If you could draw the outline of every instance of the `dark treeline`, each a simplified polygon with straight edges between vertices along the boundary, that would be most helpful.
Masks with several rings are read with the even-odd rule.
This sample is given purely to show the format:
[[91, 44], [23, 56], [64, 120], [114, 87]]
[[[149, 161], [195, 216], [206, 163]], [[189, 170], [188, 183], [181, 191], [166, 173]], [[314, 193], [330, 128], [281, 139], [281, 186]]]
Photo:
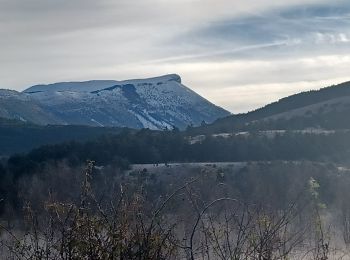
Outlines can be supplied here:
[[25, 123], [18, 120], [11, 120], [0, 118], [0, 156], [6, 156], [14, 153], [27, 152], [42, 145], [49, 144], [56, 144], [73, 140], [85, 141], [92, 140], [106, 134], [116, 134], [120, 132], [122, 128], [80, 126], [68, 125], [64, 126], [54, 125], [42, 126], [29, 123]]
[[47, 145], [33, 150], [26, 154], [14, 155], [7, 159], [3, 159], [0, 165], [0, 196], [4, 198], [10, 197], [15, 205], [17, 200], [17, 181], [24, 176], [39, 175], [49, 167], [55, 167], [63, 162], [70, 167], [80, 167], [85, 164], [87, 160], [94, 160], [97, 166], [110, 166], [114, 168], [123, 170], [128, 169], [130, 163], [135, 164], [152, 163], [150, 164], [177, 162], [219, 162], [250, 161], [270, 161], [283, 160], [294, 161], [307, 160], [347, 164], [350, 153], [350, 133], [344, 132], [339, 132], [327, 135], [305, 134], [289, 132], [273, 137], [269, 137], [260, 133], [252, 133], [247, 136], [234, 136], [229, 138], [215, 137], [207, 137], [201, 141], [191, 144], [188, 138], [180, 131], [158, 131], [142, 130], [137, 132], [125, 130], [118, 135], [105, 136], [96, 140], [84, 143], [72, 142], [54, 145]]
[[[341, 131], [330, 134], [320, 134], [288, 132], [271, 136], [260, 132], [251, 132], [247, 135], [240, 135], [228, 137], [219, 137], [207, 136], [193, 143], [190, 142], [191, 138], [178, 131], [153, 131], [145, 129], [137, 132], [125, 130], [118, 135], [107, 135], [95, 140], [87, 142], [70, 142], [54, 145], [47, 145], [33, 150], [26, 154], [13, 155], [6, 162], [6, 167], [19, 174], [36, 168], [38, 164], [53, 161], [67, 160], [71, 165], [78, 165], [89, 160], [95, 161], [97, 165], [126, 162], [133, 163], [152, 163], [185, 162], [224, 161], [255, 161], [278, 160], [302, 160], [346, 162], [350, 154], [350, 133]], [[125, 167], [122, 163], [120, 167]]]

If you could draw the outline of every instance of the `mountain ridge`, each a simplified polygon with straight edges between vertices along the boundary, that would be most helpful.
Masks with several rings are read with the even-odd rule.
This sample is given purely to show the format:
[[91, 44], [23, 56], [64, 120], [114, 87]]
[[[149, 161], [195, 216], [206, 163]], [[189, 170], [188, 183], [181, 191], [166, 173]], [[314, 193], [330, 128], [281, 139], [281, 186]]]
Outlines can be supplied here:
[[136, 83], [154, 82], [155, 81], [159, 82], [162, 81], [177, 81], [178, 83], [182, 83], [181, 77], [176, 74], [166, 74], [166, 75], [154, 77], [123, 80], [97, 80], [75, 81], [70, 81], [58, 82], [47, 84], [40, 84], [34, 85], [22, 91], [24, 93], [29, 93], [33, 92], [42, 91], [42, 88], [54, 88], [56, 87], [55, 91], [80, 90], [72, 88], [75, 87], [83, 86], [86, 88], [86, 92], [92, 91], [103, 88], [103, 86], [111, 86], [123, 83], [126, 84], [131, 82]]
[[[26, 89], [22, 92], [13, 92], [17, 99], [4, 94], [0, 97], [7, 102], [10, 98], [18, 103], [13, 105], [14, 108], [23, 106], [21, 99], [26, 100], [27, 110], [33, 115], [29, 118], [25, 111], [17, 110], [13, 112], [9, 107], [3, 108], [4, 104], [0, 104], [0, 110], [6, 110], [0, 116], [7, 118], [28, 121], [38, 124], [88, 125], [95, 126], [142, 128], [149, 128], [155, 130], [177, 128], [184, 129], [189, 125], [200, 125], [203, 121], [210, 123], [220, 117], [228, 116], [229, 112], [213, 104], [181, 83], [181, 77], [175, 73], [162, 76], [142, 79], [118, 81], [114, 80], [94, 80], [78, 82], [63, 82], [35, 85]], [[46, 123], [44, 118], [36, 119], [35, 115], [42, 117], [45, 112], [48, 116]]]

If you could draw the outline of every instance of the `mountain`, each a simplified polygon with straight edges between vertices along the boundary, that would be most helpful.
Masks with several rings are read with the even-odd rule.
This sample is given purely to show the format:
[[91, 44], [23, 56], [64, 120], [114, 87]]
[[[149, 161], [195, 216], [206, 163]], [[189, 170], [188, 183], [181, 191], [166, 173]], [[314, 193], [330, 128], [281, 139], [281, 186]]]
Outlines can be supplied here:
[[[180, 76], [172, 74], [154, 78], [121, 81], [107, 80], [99, 80], [83, 82], [67, 82], [44, 85], [38, 85], [31, 87], [20, 93], [12, 91], [13, 97], [9, 98], [4, 94], [2, 98], [5, 102], [0, 103], [0, 111], [6, 111], [0, 115], [7, 118], [14, 118], [39, 124], [56, 124], [102, 126], [112, 126], [137, 128], [163, 129], [176, 127], [183, 129], [190, 125], [200, 125], [203, 121], [210, 123], [219, 118], [229, 115], [228, 111], [214, 105], [182, 84]], [[8, 101], [16, 104], [14, 109], [7, 105]]]
[[232, 115], [225, 118], [218, 119], [212, 124], [190, 130], [196, 133], [217, 133], [238, 131], [284, 129], [300, 129], [313, 128], [336, 129], [350, 129], [350, 120], [347, 118], [350, 113], [350, 82], [347, 82], [311, 91], [304, 92], [286, 97], [253, 111], [243, 114]]
[[0, 89], [0, 118], [16, 119], [25, 122], [34, 122], [38, 124], [58, 124], [64, 123], [50, 113], [44, 108], [35, 100], [30, 97], [29, 95], [15, 91], [11, 90]]

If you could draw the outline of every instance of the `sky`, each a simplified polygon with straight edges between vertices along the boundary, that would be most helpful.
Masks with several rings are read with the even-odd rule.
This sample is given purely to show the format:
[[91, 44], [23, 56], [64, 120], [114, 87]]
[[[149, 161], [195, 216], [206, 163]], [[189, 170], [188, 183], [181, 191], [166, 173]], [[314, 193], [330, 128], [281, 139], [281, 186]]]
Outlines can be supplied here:
[[95, 79], [111, 79], [120, 80], [158, 76], [165, 74], [175, 73], [180, 75], [184, 84], [214, 103], [234, 113], [246, 112], [255, 109], [285, 96], [307, 90], [316, 89], [350, 80], [350, 1], [335, 0], [192, 0], [18, 0], [0, 0], [0, 88], [12, 89], [20, 91], [32, 85], [65, 81], [81, 81]]

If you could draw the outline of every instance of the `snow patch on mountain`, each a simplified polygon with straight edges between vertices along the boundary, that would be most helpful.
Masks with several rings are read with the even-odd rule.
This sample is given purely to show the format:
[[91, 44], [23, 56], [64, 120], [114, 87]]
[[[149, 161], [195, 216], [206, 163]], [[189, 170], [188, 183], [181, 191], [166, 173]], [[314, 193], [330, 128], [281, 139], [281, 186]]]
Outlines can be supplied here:
[[183, 128], [189, 125], [198, 125], [203, 121], [210, 123], [218, 118], [230, 115], [227, 111], [214, 105], [182, 84], [180, 76], [173, 74], [151, 78], [120, 81], [112, 80], [95, 80], [83, 82], [66, 82], [32, 86], [21, 93], [0, 91], [0, 97], [11, 96], [18, 100], [24, 99], [34, 103], [49, 114], [52, 121], [64, 124], [74, 124], [100, 126], [124, 126], [133, 128], [170, 129], [174, 127]]

